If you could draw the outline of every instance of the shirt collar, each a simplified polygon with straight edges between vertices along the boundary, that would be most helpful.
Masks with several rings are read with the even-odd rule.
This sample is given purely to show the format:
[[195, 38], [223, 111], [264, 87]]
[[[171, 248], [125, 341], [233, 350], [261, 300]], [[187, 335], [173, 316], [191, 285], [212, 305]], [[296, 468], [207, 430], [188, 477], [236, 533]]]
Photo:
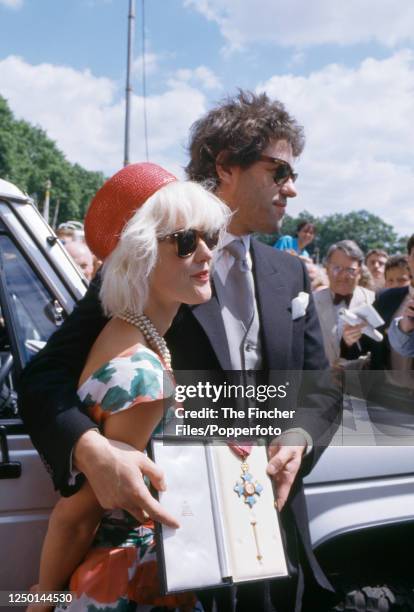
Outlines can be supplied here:
[[225, 232], [224, 236], [222, 240], [221, 247], [222, 248], [229, 244], [234, 240], [241, 239], [245, 245], [246, 251], [247, 253], [250, 249], [250, 245], [251, 239], [250, 234], [242, 235], [235, 235], [229, 232]]

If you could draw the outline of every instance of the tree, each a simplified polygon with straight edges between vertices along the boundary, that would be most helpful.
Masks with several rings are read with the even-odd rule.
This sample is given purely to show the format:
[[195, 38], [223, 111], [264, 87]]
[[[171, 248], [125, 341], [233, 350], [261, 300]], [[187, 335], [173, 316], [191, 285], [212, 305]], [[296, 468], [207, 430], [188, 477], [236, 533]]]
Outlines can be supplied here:
[[338, 213], [322, 218], [323, 223], [319, 229], [317, 241], [321, 254], [325, 255], [330, 245], [340, 240], [347, 239], [351, 239], [355, 241], [366, 254], [370, 249], [379, 248], [384, 249], [391, 253], [397, 251], [398, 236], [392, 226], [386, 223], [379, 217], [364, 210], [350, 212], [346, 215]]
[[0, 177], [14, 183], [21, 189], [29, 193], [40, 207], [44, 199], [46, 181], [50, 179], [52, 183], [50, 206], [51, 214], [59, 201], [59, 211], [58, 222], [70, 219], [83, 220], [87, 206], [93, 194], [97, 191], [104, 181], [104, 175], [99, 172], [89, 172], [77, 164], [72, 164], [66, 160], [64, 155], [42, 129], [33, 126], [22, 120], [18, 121], [13, 116], [5, 99], [0, 96]]
[[[365, 253], [374, 248], [384, 249], [391, 254], [400, 251], [405, 251], [406, 237], [399, 238], [393, 227], [385, 222], [379, 217], [365, 210], [351, 212], [346, 214], [338, 213], [317, 218], [305, 210], [296, 217], [285, 216], [283, 223], [282, 234], [294, 235], [299, 221], [307, 220], [316, 226], [317, 234], [315, 240], [307, 249], [311, 254], [318, 255], [321, 259], [325, 256], [329, 247], [340, 240], [351, 239], [355, 241]], [[272, 244], [278, 239], [278, 233], [269, 235], [258, 235], [259, 239], [268, 244]]]

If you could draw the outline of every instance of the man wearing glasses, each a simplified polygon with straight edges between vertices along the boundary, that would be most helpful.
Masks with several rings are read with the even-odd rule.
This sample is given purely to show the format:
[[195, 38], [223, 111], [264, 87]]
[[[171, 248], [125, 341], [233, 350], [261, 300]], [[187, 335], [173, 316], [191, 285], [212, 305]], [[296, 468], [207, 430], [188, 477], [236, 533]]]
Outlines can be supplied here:
[[[329, 282], [329, 288], [321, 290], [314, 294], [315, 303], [320, 321], [326, 353], [331, 365], [341, 364], [346, 367], [352, 364], [356, 367], [358, 358], [364, 354], [358, 345], [364, 325], [351, 326], [342, 322], [340, 318], [340, 312], [344, 309], [352, 309], [364, 304], [373, 304], [375, 297], [375, 293], [358, 285], [361, 273], [361, 268], [364, 258], [363, 253], [355, 242], [350, 240], [343, 240], [331, 246], [328, 251], [326, 258], [326, 266]], [[364, 360], [360, 359], [358, 364], [362, 367]]]
[[[267, 96], [241, 92], [235, 98], [226, 100], [195, 123], [191, 131], [187, 173], [190, 179], [207, 184], [234, 212], [227, 234], [216, 257], [213, 299], [202, 307], [182, 306], [166, 337], [172, 353], [173, 367], [177, 370], [324, 370], [327, 366], [318, 320], [305, 268], [301, 260], [266, 246], [251, 238], [253, 232], [275, 233], [279, 229], [289, 199], [296, 196], [294, 161], [302, 152], [304, 144], [303, 129], [278, 101], [271, 101]], [[20, 392], [21, 411], [36, 446], [51, 468], [55, 486], [70, 495], [69, 481], [72, 458], [77, 469], [85, 474], [102, 506], [108, 508], [122, 507], [139, 518], [142, 508], [155, 520], [164, 521], [166, 513], [143, 484], [142, 473], [153, 474], [156, 469], [142, 453], [115, 448], [95, 430], [95, 423], [85, 416], [76, 393], [77, 382], [83, 366], [78, 356], [85, 355], [105, 323], [98, 301], [99, 278], [96, 278], [75, 311], [51, 339], [46, 349], [33, 360], [23, 376]], [[312, 468], [322, 449], [316, 443], [335, 419], [338, 407], [338, 395], [321, 385], [320, 392], [309, 406], [308, 417], [271, 447], [268, 471], [277, 484], [277, 502], [286, 536], [291, 575], [290, 579], [244, 585], [236, 593], [230, 588], [200, 594], [205, 609], [221, 612], [237, 611], [290, 612], [301, 610], [306, 585], [318, 592], [318, 612], [324, 609], [322, 601], [332, 590], [312, 551], [301, 476]], [[308, 294], [308, 302], [300, 313], [293, 313], [292, 303], [301, 292]]]

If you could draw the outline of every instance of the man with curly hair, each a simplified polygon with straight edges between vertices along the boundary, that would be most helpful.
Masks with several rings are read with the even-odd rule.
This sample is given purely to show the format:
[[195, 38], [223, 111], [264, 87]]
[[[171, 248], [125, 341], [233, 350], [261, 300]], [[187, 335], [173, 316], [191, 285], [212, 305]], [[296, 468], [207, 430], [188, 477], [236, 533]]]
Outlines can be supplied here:
[[[251, 237], [252, 232], [272, 233], [279, 229], [289, 199], [296, 196], [294, 161], [304, 148], [304, 130], [279, 101], [271, 101], [267, 95], [240, 91], [238, 95], [223, 101], [195, 123], [191, 130], [187, 171], [189, 178], [208, 186], [234, 210], [227, 234], [216, 256], [213, 298], [205, 305], [181, 307], [166, 337], [172, 354], [174, 368], [180, 370], [324, 370], [327, 366], [319, 324], [305, 268], [300, 259], [266, 246]], [[139, 519], [143, 509], [155, 520], [164, 521], [164, 511], [143, 484], [142, 473], [161, 478], [157, 468], [142, 453], [115, 448], [95, 430], [95, 423], [85, 415], [76, 392], [77, 382], [90, 347], [106, 322], [98, 301], [99, 275], [92, 283], [85, 297], [44, 349], [29, 365], [21, 380], [20, 408], [32, 438], [52, 474], [55, 486], [70, 495], [71, 462], [88, 480], [102, 506], [106, 508], [125, 508]], [[338, 409], [336, 392], [321, 386], [310, 399], [307, 413], [299, 424], [271, 443], [267, 471], [275, 481], [282, 526], [285, 535], [290, 574], [288, 579], [265, 581], [200, 593], [205, 610], [232, 611], [298, 612], [309, 589], [317, 593], [318, 612], [324, 609], [323, 599], [333, 592], [312, 551], [302, 479], [319, 457], [322, 447], [318, 442], [330, 428]], [[232, 281], [235, 266], [240, 264], [244, 270], [245, 294]], [[308, 303], [298, 315], [292, 312], [293, 300], [307, 294]]]

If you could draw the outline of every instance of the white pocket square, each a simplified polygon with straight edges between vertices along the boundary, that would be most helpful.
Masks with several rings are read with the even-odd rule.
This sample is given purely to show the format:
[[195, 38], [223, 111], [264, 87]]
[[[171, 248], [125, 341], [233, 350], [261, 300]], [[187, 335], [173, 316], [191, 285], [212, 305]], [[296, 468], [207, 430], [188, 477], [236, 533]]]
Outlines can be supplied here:
[[301, 291], [298, 296], [293, 299], [291, 303], [292, 319], [293, 320], [297, 319], [305, 315], [309, 302], [309, 294], [305, 292]]

